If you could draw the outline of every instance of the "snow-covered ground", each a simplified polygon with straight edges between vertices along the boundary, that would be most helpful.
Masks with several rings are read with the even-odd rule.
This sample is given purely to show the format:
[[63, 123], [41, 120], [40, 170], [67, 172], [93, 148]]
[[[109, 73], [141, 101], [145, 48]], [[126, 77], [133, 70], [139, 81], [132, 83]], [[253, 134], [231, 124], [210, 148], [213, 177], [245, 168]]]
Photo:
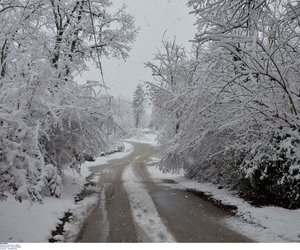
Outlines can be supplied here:
[[[32, 203], [26, 199], [21, 203], [15, 200], [12, 196], [8, 196], [7, 201], [0, 201], [0, 242], [47, 242], [51, 236], [51, 231], [55, 229], [60, 220], [66, 212], [70, 211], [76, 218], [76, 223], [67, 226], [67, 230], [72, 232], [74, 236], [79, 225], [86, 215], [86, 211], [96, 202], [96, 196], [87, 197], [82, 201], [75, 203], [74, 198], [81, 190], [85, 182], [85, 178], [90, 175], [89, 167], [101, 165], [106, 163], [110, 160], [124, 157], [131, 152], [132, 148], [131, 144], [125, 142], [125, 152], [121, 152], [110, 155], [97, 158], [95, 162], [87, 162], [81, 166], [81, 175], [80, 175], [70, 170], [64, 171], [63, 182], [63, 190], [60, 198], [49, 197], [45, 197], [42, 203]], [[57, 240], [63, 240], [63, 237], [57, 235]]]
[[[237, 197], [234, 193], [224, 189], [218, 189], [215, 185], [208, 183], [200, 183], [196, 181], [186, 179], [183, 175], [183, 173], [174, 174], [170, 173], [164, 173], [158, 169], [158, 158], [149, 160], [148, 167], [149, 172], [154, 179], [162, 185], [167, 185], [174, 188], [185, 189], [191, 189], [200, 191], [212, 196], [215, 199], [222, 202], [223, 204], [232, 205], [237, 207], [237, 216], [226, 220], [227, 225], [234, 229], [258, 242], [300, 242], [300, 209], [292, 210], [272, 206], [259, 208], [251, 205], [242, 199]], [[175, 184], [163, 183], [161, 179], [171, 179], [175, 181]]]

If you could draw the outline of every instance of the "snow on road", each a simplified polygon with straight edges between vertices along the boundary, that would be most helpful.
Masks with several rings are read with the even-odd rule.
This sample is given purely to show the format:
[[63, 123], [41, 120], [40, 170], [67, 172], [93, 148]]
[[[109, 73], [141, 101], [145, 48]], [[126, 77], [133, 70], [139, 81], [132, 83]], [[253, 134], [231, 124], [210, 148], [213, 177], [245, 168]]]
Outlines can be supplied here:
[[132, 144], [125, 142], [124, 141], [125, 151], [123, 152], [119, 152], [112, 154], [99, 157], [94, 160], [96, 161], [88, 162], [88, 161], [82, 164], [81, 169], [81, 175], [86, 178], [87, 177], [91, 174], [90, 167], [93, 167], [107, 164], [109, 160], [120, 159], [124, 157], [125, 157], [132, 152], [133, 148]]
[[134, 135], [128, 139], [126, 140], [128, 141], [150, 144], [150, 145], [157, 146], [157, 135], [158, 135], [156, 131], [149, 129], [143, 129], [140, 131], [136, 131]]
[[102, 156], [96, 158], [95, 161], [88, 161], [84, 162], [81, 166], [81, 175], [85, 178], [91, 175], [92, 172], [90, 170], [91, 167], [103, 166], [107, 164], [110, 160], [119, 159], [123, 158], [130, 154], [133, 150], [133, 145], [129, 143], [125, 142], [123, 142], [125, 149], [123, 152], [119, 152], [108, 155]]
[[132, 170], [132, 166], [130, 166], [124, 171], [123, 176], [124, 186], [128, 195], [133, 216], [136, 223], [143, 232], [142, 239], [143, 242], [175, 242], [174, 237], [170, 233], [165, 225], [161, 219], [159, 215], [151, 197], [139, 179]]
[[[212, 196], [215, 199], [220, 201], [224, 204], [236, 206], [238, 208], [237, 212], [237, 216], [226, 220], [225, 223], [235, 230], [256, 241], [263, 242], [300, 242], [300, 222], [295, 218], [300, 218], [300, 209], [292, 210], [273, 206], [265, 207], [254, 207], [230, 191], [225, 189], [218, 189], [218, 187], [209, 183], [203, 183], [193, 180], [189, 180], [184, 177], [183, 172], [179, 173], [163, 173], [158, 167], [158, 158], [152, 158], [148, 163], [148, 170], [152, 178], [163, 185], [167, 185], [174, 188], [181, 189], [192, 189], [200, 191]], [[164, 179], [171, 179], [175, 181], [175, 184], [161, 182]]]

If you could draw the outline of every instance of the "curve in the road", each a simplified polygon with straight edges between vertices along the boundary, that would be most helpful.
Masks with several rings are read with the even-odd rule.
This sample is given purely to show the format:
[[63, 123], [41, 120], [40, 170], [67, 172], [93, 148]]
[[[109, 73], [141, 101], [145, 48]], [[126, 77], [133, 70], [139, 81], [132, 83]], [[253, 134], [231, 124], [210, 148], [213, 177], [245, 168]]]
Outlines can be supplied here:
[[149, 175], [146, 166], [147, 160], [158, 153], [156, 149], [151, 145], [135, 142], [131, 142], [134, 147], [133, 152], [125, 158], [112, 160], [107, 165], [92, 168], [94, 173], [100, 173], [100, 179], [98, 185], [99, 190], [101, 190], [98, 204], [89, 215], [83, 225], [77, 238], [77, 242], [170, 242], [174, 241], [183, 242], [251, 242], [251, 240], [229, 228], [223, 221], [231, 216], [229, 213], [202, 199], [190, 193], [183, 190], [179, 190], [154, 182]]

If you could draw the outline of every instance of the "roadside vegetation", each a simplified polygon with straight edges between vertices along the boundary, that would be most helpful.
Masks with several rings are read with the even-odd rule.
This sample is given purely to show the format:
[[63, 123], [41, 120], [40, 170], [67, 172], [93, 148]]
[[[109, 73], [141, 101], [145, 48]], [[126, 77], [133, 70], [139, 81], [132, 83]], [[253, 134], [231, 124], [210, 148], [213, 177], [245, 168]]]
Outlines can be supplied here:
[[163, 154], [161, 168], [166, 171], [175, 171], [183, 167], [187, 177], [212, 183], [236, 190], [244, 195], [262, 198], [272, 204], [288, 208], [300, 208], [300, 91], [299, 85], [300, 77], [300, 31], [299, 27], [300, 5], [298, 1], [238, 0], [212, 1], [190, 0], [188, 4], [191, 9], [191, 14], [196, 16], [197, 33], [194, 38], [192, 51], [188, 51], [174, 41], [164, 41], [161, 49], [156, 55], [153, 61], [146, 64], [153, 74], [153, 81], [148, 83], [149, 92], [154, 105], [152, 125], [160, 130], [159, 140]]
[[124, 6], [115, 12], [111, 10], [112, 1], [106, 0], [82, 0], [78, 1], [70, 0], [11, 0], [0, 2], [0, 23], [1, 27], [0, 38], [0, 199], [4, 199], [11, 194], [18, 200], [29, 199], [33, 201], [41, 201], [44, 196], [61, 196], [62, 174], [65, 169], [70, 168], [78, 172], [85, 155], [93, 157], [111, 147], [120, 133], [123, 121], [120, 116], [117, 120], [112, 119], [117, 114], [111, 98], [106, 92], [105, 81], [89, 81], [84, 84], [78, 84], [73, 78], [88, 68], [88, 63], [94, 62], [102, 73], [101, 61], [102, 57], [113, 57], [124, 59], [128, 57], [128, 53], [137, 33], [134, 23], [134, 18], [127, 13]]

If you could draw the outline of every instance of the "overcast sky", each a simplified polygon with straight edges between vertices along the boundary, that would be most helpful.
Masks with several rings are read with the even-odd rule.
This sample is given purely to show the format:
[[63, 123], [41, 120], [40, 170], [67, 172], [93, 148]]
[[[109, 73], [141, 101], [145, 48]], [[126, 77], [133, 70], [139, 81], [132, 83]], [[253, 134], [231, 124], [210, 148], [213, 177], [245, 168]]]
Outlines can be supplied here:
[[[136, 41], [133, 45], [129, 57], [125, 63], [123, 60], [107, 60], [103, 59], [103, 67], [106, 83], [110, 89], [109, 93], [116, 97], [120, 95], [131, 99], [136, 86], [140, 80], [144, 81], [151, 80], [151, 76], [150, 71], [144, 68], [144, 63], [153, 59], [154, 54], [161, 45], [162, 37], [166, 30], [165, 38], [173, 39], [176, 34], [176, 39], [179, 44], [184, 45], [190, 49], [191, 44], [188, 41], [192, 39], [195, 33], [194, 23], [195, 19], [192, 15], [188, 15], [190, 10], [186, 7], [187, 0], [112, 0], [114, 6], [120, 6], [125, 3], [128, 8], [128, 12], [132, 14], [136, 20], [136, 26], [140, 28]], [[89, 72], [84, 73], [82, 77], [82, 81], [91, 80], [96, 80], [100, 81], [100, 75], [99, 70], [91, 68]]]

